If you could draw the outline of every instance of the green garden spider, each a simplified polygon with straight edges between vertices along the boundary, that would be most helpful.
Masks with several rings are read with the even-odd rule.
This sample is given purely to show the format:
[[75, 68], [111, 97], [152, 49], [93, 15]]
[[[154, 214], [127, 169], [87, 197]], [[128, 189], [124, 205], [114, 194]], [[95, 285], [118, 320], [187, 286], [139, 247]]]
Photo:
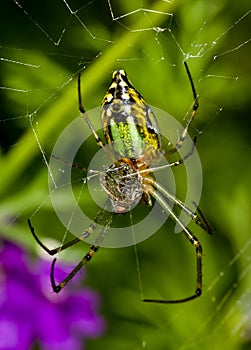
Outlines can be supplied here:
[[[100, 177], [101, 186], [107, 194], [108, 198], [104, 208], [100, 210], [90, 226], [84, 232], [81, 236], [55, 249], [49, 249], [41, 242], [29, 220], [28, 224], [31, 232], [36, 241], [46, 252], [52, 256], [90, 236], [100, 222], [105, 223], [98, 237], [91, 246], [88, 252], [79, 263], [58, 285], [55, 281], [54, 273], [56, 258], [52, 263], [50, 277], [53, 291], [57, 293], [70, 281], [79, 270], [89, 262], [98, 250], [112, 222], [113, 213], [122, 214], [130, 210], [136, 203], [143, 202], [148, 206], [152, 206], [153, 197], [160, 205], [180, 226], [185, 236], [194, 247], [196, 252], [197, 270], [197, 279], [195, 292], [191, 296], [181, 299], [172, 300], [152, 299], [142, 299], [146, 302], [167, 303], [179, 303], [188, 301], [199, 297], [202, 292], [202, 247], [199, 241], [174, 213], [168, 203], [173, 202], [188, 215], [198, 225], [208, 233], [212, 233], [211, 229], [204, 216], [198, 208], [194, 211], [190, 209], [178, 199], [169, 193], [153, 178], [151, 164], [158, 164], [161, 155], [167, 158], [181, 148], [198, 108], [198, 98], [190, 71], [186, 62], [184, 64], [191, 87], [194, 100], [192, 110], [186, 125], [176, 144], [167, 152], [163, 151], [162, 140], [157, 121], [151, 109], [130, 82], [124, 70], [118, 70], [113, 73], [111, 84], [102, 102], [101, 117], [102, 126], [107, 145], [106, 148], [95, 130], [82, 104], [80, 74], [78, 80], [78, 89], [79, 109], [82, 116], [88, 125], [99, 147], [106, 153], [113, 163], [103, 171]], [[193, 149], [183, 158], [168, 164], [172, 167], [180, 165], [193, 153]], [[112, 210], [107, 212], [108, 205], [112, 205]], [[70, 164], [74, 167], [78, 165]]]

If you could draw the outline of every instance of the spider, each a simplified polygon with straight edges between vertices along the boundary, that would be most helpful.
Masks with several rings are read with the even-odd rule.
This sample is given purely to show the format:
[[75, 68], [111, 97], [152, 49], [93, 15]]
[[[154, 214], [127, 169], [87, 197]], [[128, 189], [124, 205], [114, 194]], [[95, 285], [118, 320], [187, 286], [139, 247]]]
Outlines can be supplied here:
[[[139, 202], [143, 202], [148, 206], [152, 206], [153, 197], [161, 206], [180, 226], [185, 236], [195, 249], [196, 256], [197, 272], [196, 288], [193, 294], [182, 299], [169, 300], [163, 299], [143, 299], [144, 302], [152, 302], [165, 304], [186, 302], [199, 297], [202, 293], [202, 246], [197, 238], [181, 221], [172, 210], [168, 203], [173, 202], [180, 208], [198, 225], [208, 233], [212, 233], [210, 226], [198, 207], [194, 212], [178, 199], [170, 194], [153, 178], [150, 164], [158, 164], [161, 155], [167, 158], [181, 148], [198, 108], [198, 98], [190, 71], [186, 61], [184, 65], [190, 84], [194, 100], [191, 112], [185, 127], [175, 145], [167, 152], [163, 149], [161, 136], [157, 121], [152, 110], [146, 103], [141, 95], [130, 82], [125, 71], [121, 69], [113, 72], [111, 84], [102, 102], [101, 113], [101, 121], [107, 148], [103, 143], [94, 128], [83, 106], [81, 95], [81, 75], [78, 76], [78, 99], [80, 112], [90, 129], [99, 147], [104, 150], [113, 163], [100, 175], [100, 182], [108, 197], [106, 204], [98, 213], [91, 224], [80, 237], [72, 240], [54, 249], [49, 249], [40, 241], [29, 219], [28, 223], [31, 233], [37, 242], [46, 252], [52, 256], [90, 236], [100, 222], [105, 223], [98, 237], [83, 258], [63, 280], [57, 284], [54, 277], [56, 258], [52, 262], [50, 277], [53, 291], [57, 293], [73, 278], [75, 274], [91, 260], [100, 247], [108, 229], [111, 225], [113, 213], [123, 214]], [[170, 163], [169, 166], [179, 166], [193, 153], [193, 149], [182, 158]], [[110, 212], [106, 211], [109, 205], [113, 208]]]

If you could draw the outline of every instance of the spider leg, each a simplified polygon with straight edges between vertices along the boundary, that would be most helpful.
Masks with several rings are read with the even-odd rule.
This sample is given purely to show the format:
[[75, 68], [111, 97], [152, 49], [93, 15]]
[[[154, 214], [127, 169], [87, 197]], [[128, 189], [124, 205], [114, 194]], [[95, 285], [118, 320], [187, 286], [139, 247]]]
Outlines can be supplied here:
[[40, 240], [35, 232], [35, 230], [31, 223], [30, 219], [28, 219], [28, 225], [33, 236], [36, 241], [42, 249], [52, 256], [69, 247], [81, 241], [81, 239], [80, 238], [76, 238], [68, 242], [63, 245], [53, 249], [50, 249], [44, 245], [42, 241]]
[[67, 277], [58, 284], [56, 284], [54, 276], [55, 264], [57, 259], [55, 258], [52, 263], [50, 276], [52, 288], [55, 293], [59, 293], [64, 286], [75, 276], [77, 272], [88, 263], [100, 247], [96, 245], [92, 245], [88, 252], [80, 262], [67, 276]]
[[105, 147], [102, 141], [98, 135], [90, 119], [89, 118], [85, 109], [82, 102], [81, 91], [81, 74], [79, 74], [78, 77], [78, 96], [79, 106], [79, 110], [82, 116], [86, 122], [91, 131], [94, 136], [95, 139], [98, 146], [103, 149], [106, 154], [110, 159], [115, 161], [116, 160], [111, 150]]
[[62, 159], [56, 155], [52, 154], [52, 156], [51, 157], [73, 168], [75, 168], [83, 172], [86, 172], [87, 173], [89, 169], [86, 168], [81, 166], [76, 163], [69, 162], [65, 160]]
[[81, 241], [83, 241], [83, 239], [89, 237], [91, 233], [95, 230], [96, 226], [96, 222], [92, 222], [86, 230], [81, 234], [81, 238], [76, 238], [56, 248], [52, 249], [50, 249], [44, 245], [42, 241], [40, 240], [35, 232], [35, 230], [31, 223], [30, 219], [28, 219], [28, 224], [31, 232], [34, 238], [41, 248], [47, 252], [48, 254], [52, 256], [72, 246]]
[[191, 296], [181, 299], [168, 300], [164, 299], [143, 299], [144, 302], [159, 303], [166, 304], [170, 304], [181, 303], [189, 301], [199, 297], [202, 293], [202, 247], [199, 241], [196, 236], [194, 236], [188, 228], [186, 228], [176, 215], [172, 211], [168, 204], [163, 198], [163, 197], [156, 192], [152, 186], [147, 185], [146, 189], [158, 202], [167, 213], [171, 215], [174, 220], [179, 223], [179, 224], [183, 230], [183, 232], [190, 243], [194, 246], [196, 254], [197, 275], [195, 292]]
[[78, 94], [79, 110], [89, 127], [95, 138], [97, 145], [101, 148], [105, 147], [104, 146], [101, 139], [100, 138], [96, 132], [96, 131], [87, 114], [82, 102], [81, 91], [81, 74], [79, 74], [78, 77]]
[[162, 299], [143, 299], [144, 302], [160, 303], [165, 304], [173, 304], [186, 302], [197, 298], [201, 296], [202, 292], [202, 247], [199, 241], [196, 236], [194, 236], [186, 227], [186, 230], [184, 230], [184, 233], [194, 247], [196, 252], [197, 275], [196, 288], [195, 292], [191, 296], [181, 299], [168, 300]]
[[101, 209], [96, 216], [93, 221], [86, 230], [82, 233], [80, 237], [74, 239], [56, 248], [52, 249], [50, 249], [44, 245], [42, 241], [40, 240], [35, 232], [35, 230], [31, 223], [30, 219], [28, 219], [28, 225], [33, 236], [36, 241], [42, 249], [52, 256], [62, 251], [71, 246], [72, 246], [90, 236], [90, 235], [96, 228], [97, 224], [101, 222], [102, 221], [105, 214], [105, 209], [107, 206], [107, 202], [104, 207], [104, 209]]
[[[199, 220], [204, 223], [205, 228], [203, 228], [203, 226], [199, 224], [202, 228], [210, 234], [213, 234], [214, 232], [213, 228], [210, 225], [205, 216], [201, 210], [196, 204], [197, 203], [193, 202], [194, 206], [196, 207], [197, 217], [201, 219]], [[195, 221], [197, 224], [196, 220]]]
[[194, 201], [193, 203], [196, 209], [196, 211], [192, 210], [188, 207], [181, 201], [173, 195], [171, 194], [151, 177], [148, 177], [144, 179], [145, 182], [150, 184], [155, 188], [161, 192], [169, 201], [170, 202], [174, 203], [178, 206], [199, 226], [205, 231], [209, 234], [213, 234], [213, 230], [209, 224], [201, 210], [197, 207], [196, 203]]
[[[191, 149], [187, 154], [186, 153], [184, 157], [179, 159], [176, 161], [169, 163], [168, 166], [169, 167], [177, 166], [184, 163], [194, 152], [196, 141], [197, 143], [197, 137], [195, 136], [193, 140], [193, 144]], [[164, 154], [164, 157], [167, 159], [170, 155], [169, 150], [168, 152]], [[178, 150], [174, 147], [175, 148], [174, 152], [171, 153], [173, 153], [177, 151]]]
[[165, 157], [167, 158], [181, 148], [182, 145], [185, 139], [188, 132], [188, 130], [193, 120], [197, 110], [199, 106], [198, 100], [198, 96], [196, 92], [195, 86], [187, 63], [188, 62], [184, 61], [184, 65], [186, 70], [192, 91], [193, 96], [194, 100], [192, 108], [191, 114], [188, 120], [185, 128], [183, 131], [174, 147], [173, 147], [168, 151], [165, 153]]
[[52, 288], [55, 293], [59, 293], [72, 278], [76, 275], [78, 271], [88, 263], [99, 249], [106, 234], [108, 228], [109, 228], [112, 221], [113, 214], [109, 213], [108, 219], [106, 220], [105, 225], [98, 236], [95, 242], [90, 248], [88, 252], [75, 268], [59, 283], [57, 284], [55, 281], [54, 272], [55, 268], [55, 264], [57, 259], [55, 258], [52, 263], [50, 276]]

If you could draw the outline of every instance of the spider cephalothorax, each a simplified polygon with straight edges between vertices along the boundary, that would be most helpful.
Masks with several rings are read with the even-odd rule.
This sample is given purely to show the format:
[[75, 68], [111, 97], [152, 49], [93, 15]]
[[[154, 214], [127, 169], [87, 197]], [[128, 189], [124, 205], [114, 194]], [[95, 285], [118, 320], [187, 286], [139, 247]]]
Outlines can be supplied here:
[[131, 163], [122, 161], [117, 161], [106, 169], [105, 171], [101, 173], [100, 181], [102, 186], [108, 195], [111, 200], [114, 213], [122, 213], [126, 212], [131, 209], [138, 204], [141, 199], [143, 194], [142, 181], [142, 177], [140, 173], [136, 171], [134, 166]]

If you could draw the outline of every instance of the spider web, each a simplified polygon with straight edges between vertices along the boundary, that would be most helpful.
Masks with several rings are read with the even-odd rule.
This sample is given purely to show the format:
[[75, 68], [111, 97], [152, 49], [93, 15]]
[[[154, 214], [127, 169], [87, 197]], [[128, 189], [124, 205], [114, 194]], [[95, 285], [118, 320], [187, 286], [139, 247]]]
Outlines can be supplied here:
[[[34, 248], [25, 220], [30, 217], [40, 238], [52, 237], [64, 242], [68, 230], [59, 222], [51, 204], [47, 181], [48, 173], [53, 183], [49, 160], [54, 144], [67, 125], [79, 115], [76, 85], [77, 75], [82, 71], [83, 101], [86, 109], [91, 110], [99, 105], [109, 84], [112, 71], [121, 68], [125, 69], [134, 85], [143, 95], [147, 102], [170, 113], [184, 125], [186, 116], [193, 102], [189, 84], [182, 62], [187, 59], [200, 99], [200, 108], [190, 132], [198, 137], [197, 147], [203, 168], [203, 190], [200, 206], [214, 228], [216, 234], [210, 237], [193, 227], [194, 232], [203, 245], [203, 295], [199, 300], [182, 305], [149, 305], [141, 303], [137, 285], [138, 278], [145, 297], [168, 298], [187, 295], [195, 288], [194, 252], [182, 235], [175, 235], [172, 223], [167, 222], [157, 234], [138, 246], [136, 264], [131, 249], [104, 249], [88, 267], [88, 284], [96, 286], [102, 295], [105, 313], [110, 323], [106, 338], [89, 344], [90, 350], [104, 345], [111, 348], [153, 349], [195, 349], [205, 347], [218, 349], [224, 346], [230, 349], [245, 348], [251, 343], [250, 272], [251, 245], [250, 230], [250, 117], [250, 66], [248, 58], [250, 53], [250, 9], [247, 2], [208, 1], [129, 1], [95, 0], [87, 2], [58, 0], [38, 2], [9, 0], [1, 3], [2, 18], [0, 35], [1, 89], [1, 205], [0, 213], [1, 233]], [[75, 182], [80, 184], [79, 201], [84, 190], [82, 174], [78, 172]], [[88, 246], [73, 248], [74, 263], [77, 253], [81, 257]], [[88, 166], [90, 158], [82, 151], [79, 165]], [[177, 181], [182, 188], [184, 173], [177, 168]], [[94, 152], [97, 144], [91, 139], [84, 145]], [[90, 206], [90, 217], [96, 214], [96, 208]], [[69, 258], [70, 253], [66, 253], [60, 259]], [[109, 273], [109, 284], [106, 277]]]

